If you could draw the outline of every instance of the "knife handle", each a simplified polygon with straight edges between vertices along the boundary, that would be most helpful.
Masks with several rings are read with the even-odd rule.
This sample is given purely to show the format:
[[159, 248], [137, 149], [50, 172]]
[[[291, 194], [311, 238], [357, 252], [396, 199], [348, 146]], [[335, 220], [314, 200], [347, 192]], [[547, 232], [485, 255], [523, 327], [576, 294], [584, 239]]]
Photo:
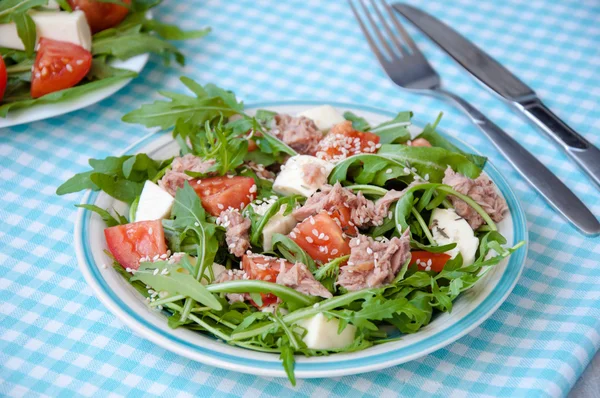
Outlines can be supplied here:
[[538, 99], [534, 100], [517, 104], [518, 108], [543, 131], [564, 147], [566, 151], [590, 177], [600, 187], [600, 150], [575, 131], [565, 123]]
[[589, 235], [595, 235], [600, 233], [600, 223], [583, 202], [544, 165], [508, 134], [469, 103], [455, 94], [439, 88], [434, 91], [452, 100], [464, 110], [492, 142], [495, 146], [522, 176], [532, 186], [544, 197], [547, 202], [582, 232]]

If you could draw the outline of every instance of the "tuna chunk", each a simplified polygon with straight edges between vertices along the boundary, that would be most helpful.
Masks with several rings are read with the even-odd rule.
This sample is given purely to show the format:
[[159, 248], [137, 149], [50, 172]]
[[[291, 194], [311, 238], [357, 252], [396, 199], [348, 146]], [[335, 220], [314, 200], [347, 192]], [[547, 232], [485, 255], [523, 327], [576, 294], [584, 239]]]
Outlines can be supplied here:
[[217, 219], [217, 224], [226, 228], [226, 235], [225, 237], [229, 252], [238, 257], [242, 257], [246, 251], [250, 248], [249, 231], [251, 225], [251, 221], [241, 215], [238, 209], [231, 209], [231, 208], [222, 212]]
[[177, 189], [183, 187], [185, 182], [195, 178], [185, 174], [185, 171], [189, 171], [201, 173], [207, 173], [210, 168], [214, 165], [215, 161], [211, 159], [205, 161], [198, 157], [191, 154], [187, 154], [182, 157], [177, 157], [173, 159], [171, 167], [159, 181], [158, 185], [172, 195], [175, 196]]
[[[459, 193], [470, 197], [483, 208], [484, 211], [496, 222], [502, 221], [508, 208], [505, 200], [499, 194], [493, 182], [484, 173], [474, 180], [453, 171], [449, 166], [445, 172], [445, 176], [442, 182], [450, 186]], [[462, 200], [453, 196], [449, 196], [449, 199], [455, 208], [457, 214], [466, 219], [470, 226], [475, 230], [485, 223], [481, 216], [475, 210]]]
[[292, 267], [286, 266], [285, 262], [281, 264], [279, 273], [276, 279], [276, 283], [289, 287], [301, 293], [313, 296], [319, 296], [325, 298], [331, 298], [332, 294], [319, 282], [314, 277], [304, 264], [297, 262]]
[[323, 134], [312, 120], [303, 116], [294, 117], [286, 114], [279, 114], [274, 116], [274, 124], [270, 132], [272, 134], [301, 154], [315, 155], [319, 141], [323, 138]]
[[367, 288], [373, 288], [382, 286], [391, 283], [404, 263], [410, 258], [410, 233], [408, 228], [400, 238], [395, 237], [388, 241], [384, 242], [375, 241], [370, 237], [364, 235], [360, 235], [350, 241], [351, 252], [349, 260], [347, 265], [340, 268], [340, 274], [336, 283], [350, 291], [354, 291]]
[[404, 195], [404, 191], [400, 191], [390, 190], [381, 198], [375, 202], [365, 198], [360, 191], [357, 195], [337, 182], [334, 186], [328, 185], [323, 186], [320, 192], [316, 193], [309, 198], [302, 207], [293, 212], [294, 216], [299, 222], [311, 216], [316, 214], [322, 210], [331, 211], [337, 207], [344, 206], [350, 209], [352, 222], [358, 227], [365, 227], [381, 225], [388, 215], [390, 205]]

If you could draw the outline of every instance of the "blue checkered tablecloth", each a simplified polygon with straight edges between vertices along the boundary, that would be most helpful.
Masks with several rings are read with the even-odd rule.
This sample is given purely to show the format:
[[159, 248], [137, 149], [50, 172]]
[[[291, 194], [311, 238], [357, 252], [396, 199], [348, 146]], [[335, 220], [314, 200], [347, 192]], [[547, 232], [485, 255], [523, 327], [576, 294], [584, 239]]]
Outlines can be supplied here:
[[[368, 47], [345, 1], [203, 1], [167, 2], [154, 14], [160, 19], [189, 28], [210, 24], [214, 31], [204, 40], [180, 43], [189, 59], [186, 68], [166, 68], [154, 57], [138, 79], [116, 95], [88, 108], [60, 117], [0, 131], [0, 395], [7, 396], [179, 396], [345, 396], [444, 395], [560, 396], [568, 393], [600, 346], [600, 239], [584, 238], [557, 216], [490, 145], [464, 115], [445, 103], [398, 90], [385, 76]], [[74, 206], [82, 195], [55, 197], [54, 190], [71, 174], [85, 170], [88, 158], [114, 155], [149, 132], [144, 128], [119, 122], [123, 113], [151, 100], [159, 89], [181, 89], [180, 74], [232, 89], [247, 103], [285, 99], [317, 99], [364, 104], [388, 110], [413, 110], [420, 120], [432, 121], [440, 110], [445, 114], [441, 127], [486, 153], [512, 184], [526, 212], [530, 235], [530, 251], [522, 278], [510, 297], [488, 321], [460, 340], [424, 358], [378, 372], [340, 378], [299, 380], [295, 389], [285, 379], [263, 378], [221, 370], [180, 357], [136, 336], [103, 307], [88, 288], [78, 270], [73, 247]], [[450, 2], [434, 0], [417, 4], [462, 32], [529, 83], [558, 115], [593, 142], [600, 146], [600, 3], [596, 0], [517, 0], [495, 1], [462, 0]], [[481, 87], [430, 42], [409, 26], [417, 41], [449, 87], [471, 101], [537, 155], [590, 206], [600, 216], [600, 191], [545, 137]]]

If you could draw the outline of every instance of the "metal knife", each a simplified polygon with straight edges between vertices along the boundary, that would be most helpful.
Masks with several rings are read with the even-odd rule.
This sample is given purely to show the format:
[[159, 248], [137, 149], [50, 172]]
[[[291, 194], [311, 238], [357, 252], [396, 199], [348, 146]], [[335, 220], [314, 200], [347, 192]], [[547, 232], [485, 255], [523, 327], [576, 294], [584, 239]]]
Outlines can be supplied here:
[[521, 111], [526, 117], [557, 142], [577, 163], [590, 177], [600, 188], [600, 150], [571, 128], [541, 102], [533, 90], [490, 56], [457, 32], [439, 20], [421, 10], [406, 4], [398, 3], [393, 5], [395, 9], [435, 42], [446, 52], [481, 82]]

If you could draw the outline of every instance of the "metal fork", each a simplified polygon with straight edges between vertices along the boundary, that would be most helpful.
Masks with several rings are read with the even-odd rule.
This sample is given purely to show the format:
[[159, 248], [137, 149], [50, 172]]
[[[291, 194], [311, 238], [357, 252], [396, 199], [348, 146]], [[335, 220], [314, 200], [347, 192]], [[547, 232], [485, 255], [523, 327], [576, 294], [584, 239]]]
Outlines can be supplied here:
[[[465, 112], [520, 174], [526, 180], [544, 197], [547, 202], [585, 234], [595, 235], [600, 233], [600, 223], [585, 205], [548, 169], [509, 135], [464, 99], [442, 87], [440, 78], [403, 27], [388, 4], [381, 0], [380, 7], [375, 0], [369, 0], [374, 12], [370, 12], [363, 0], [356, 0], [361, 6], [366, 18], [361, 15], [355, 6], [353, 0], [348, 1], [369, 44], [383, 68], [392, 81], [399, 86], [417, 93], [437, 96], [450, 100]], [[386, 19], [381, 9], [385, 11], [402, 40], [394, 33], [393, 28]], [[367, 27], [370, 26], [373, 33]], [[379, 28], [379, 23], [383, 28]]]

